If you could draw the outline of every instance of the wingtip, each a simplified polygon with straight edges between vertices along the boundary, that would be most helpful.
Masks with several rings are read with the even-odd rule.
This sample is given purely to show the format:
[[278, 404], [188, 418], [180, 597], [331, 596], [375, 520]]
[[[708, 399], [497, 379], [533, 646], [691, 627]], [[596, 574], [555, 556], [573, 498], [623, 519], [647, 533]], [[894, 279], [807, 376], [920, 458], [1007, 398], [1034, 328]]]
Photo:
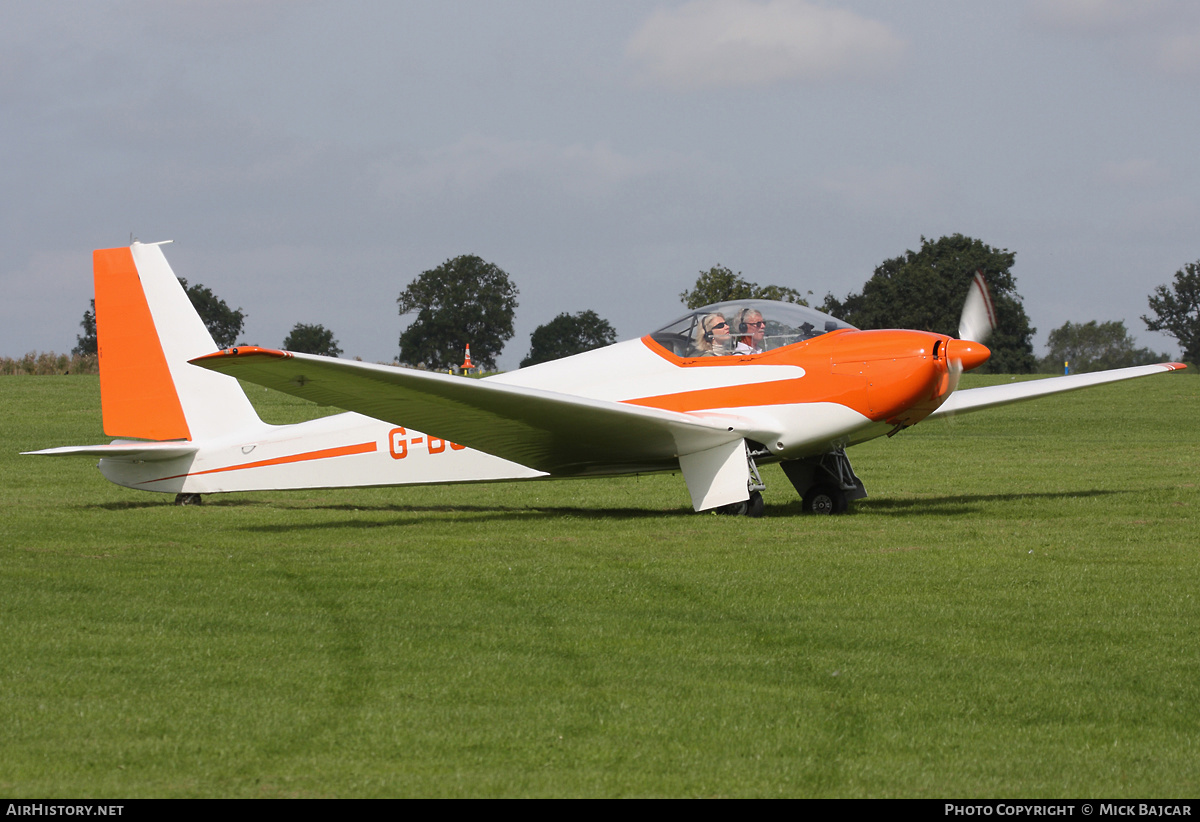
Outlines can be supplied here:
[[224, 349], [189, 360], [194, 365], [216, 360], [224, 360], [232, 358], [242, 358], [254, 356], [264, 356], [279, 359], [293, 358], [293, 354], [287, 351], [256, 346], [243, 345]]

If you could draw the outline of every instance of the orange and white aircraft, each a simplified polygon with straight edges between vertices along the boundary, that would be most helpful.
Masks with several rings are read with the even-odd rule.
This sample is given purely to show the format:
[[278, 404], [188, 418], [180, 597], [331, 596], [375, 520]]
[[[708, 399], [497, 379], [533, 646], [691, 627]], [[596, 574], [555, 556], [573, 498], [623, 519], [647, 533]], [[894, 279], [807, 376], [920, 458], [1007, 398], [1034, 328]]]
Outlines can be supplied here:
[[[867, 493], [846, 458], [845, 448], [929, 419], [1184, 367], [1170, 363], [956, 391], [959, 374], [984, 362], [990, 353], [982, 343], [994, 326], [990, 297], [980, 275], [967, 298], [959, 337], [909, 330], [862, 331], [809, 307], [766, 301], [736, 301], [697, 309], [645, 337], [480, 380], [243, 345], [219, 352], [157, 245], [134, 242], [131, 247], [95, 251], [94, 268], [103, 422], [110, 444], [47, 449], [33, 454], [94, 456], [104, 477], [128, 488], [173, 493], [179, 503], [197, 502], [201, 494], [262, 490], [524, 480], [680, 471], [696, 508], [761, 515], [763, 507], [758, 465], [778, 461], [812, 513], [836, 513]], [[261, 422], [235, 377], [349, 412], [289, 426]]]

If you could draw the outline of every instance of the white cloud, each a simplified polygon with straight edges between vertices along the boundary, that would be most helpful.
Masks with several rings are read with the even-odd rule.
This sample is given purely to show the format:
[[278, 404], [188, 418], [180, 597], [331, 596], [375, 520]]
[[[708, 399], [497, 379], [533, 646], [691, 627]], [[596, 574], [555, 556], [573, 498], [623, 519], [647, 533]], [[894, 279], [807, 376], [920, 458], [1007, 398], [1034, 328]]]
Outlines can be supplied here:
[[807, 81], [879, 75], [896, 67], [905, 52], [905, 43], [882, 23], [845, 10], [826, 8], [801, 0], [693, 0], [671, 9], [656, 11], [628, 41], [626, 56], [641, 66], [649, 80], [674, 88], [689, 89], [762, 85], [788, 79]]
[[1192, 0], [1037, 0], [1028, 4], [1029, 19], [1048, 30], [1102, 43], [1124, 59], [1172, 75], [1200, 75], [1200, 6]]

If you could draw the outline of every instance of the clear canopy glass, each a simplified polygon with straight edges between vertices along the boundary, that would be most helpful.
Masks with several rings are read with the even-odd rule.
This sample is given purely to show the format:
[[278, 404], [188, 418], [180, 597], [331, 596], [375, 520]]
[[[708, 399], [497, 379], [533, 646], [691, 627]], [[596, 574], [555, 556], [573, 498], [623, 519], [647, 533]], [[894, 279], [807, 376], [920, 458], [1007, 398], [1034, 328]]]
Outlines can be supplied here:
[[666, 326], [650, 334], [652, 339], [677, 356], [690, 357], [754, 354], [807, 340], [838, 329], [854, 329], [848, 323], [812, 308], [796, 304], [764, 300], [741, 300], [713, 304], [693, 310]]

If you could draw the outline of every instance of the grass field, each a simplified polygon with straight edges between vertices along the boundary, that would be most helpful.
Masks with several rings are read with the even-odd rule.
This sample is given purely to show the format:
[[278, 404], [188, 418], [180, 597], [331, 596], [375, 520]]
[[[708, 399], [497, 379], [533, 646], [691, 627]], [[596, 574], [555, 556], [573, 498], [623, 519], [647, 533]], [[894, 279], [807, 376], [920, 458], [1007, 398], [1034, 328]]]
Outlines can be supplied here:
[[[768, 517], [758, 520], [693, 514], [681, 476], [457, 487], [266, 493], [210, 497], [198, 508], [109, 485], [88, 460], [20, 457], [19, 450], [102, 441], [97, 377], [0, 377], [0, 794], [6, 797], [655, 796], [1177, 797], [1200, 793], [1200, 439], [1195, 418], [1200, 380], [1185, 371], [935, 422], [855, 448], [849, 454], [872, 496], [842, 518], [805, 517], [778, 467], [766, 469]], [[273, 421], [300, 419], [311, 410], [298, 400], [251, 391]]]

